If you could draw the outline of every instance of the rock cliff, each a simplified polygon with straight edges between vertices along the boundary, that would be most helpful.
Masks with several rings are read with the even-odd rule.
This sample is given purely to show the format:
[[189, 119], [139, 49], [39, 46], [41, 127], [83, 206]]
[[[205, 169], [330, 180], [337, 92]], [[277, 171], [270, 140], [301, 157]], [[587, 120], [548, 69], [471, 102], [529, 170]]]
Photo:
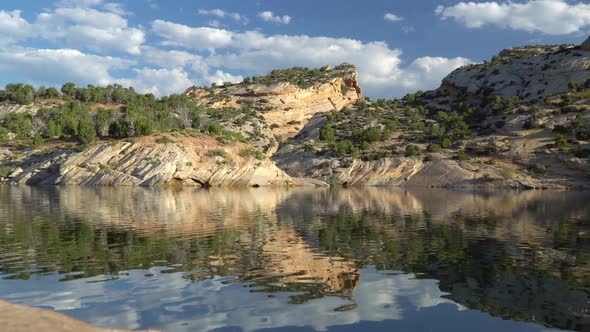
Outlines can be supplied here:
[[[326, 66], [319, 70], [307, 70], [296, 68], [288, 70], [274, 71], [267, 76], [238, 84], [228, 84], [221, 87], [207, 88], [191, 87], [184, 93], [200, 104], [215, 108], [232, 107], [241, 109], [246, 108], [258, 110], [275, 135], [284, 138], [294, 137], [315, 113], [330, 111], [338, 111], [362, 98], [362, 90], [358, 81], [358, 72], [354, 66], [344, 64], [333, 68]], [[294, 77], [300, 78], [296, 83]]]
[[528, 101], [542, 101], [547, 97], [555, 94], [569, 91], [568, 82], [575, 81], [582, 84], [586, 81], [590, 67], [590, 50], [582, 47], [566, 46], [537, 46], [506, 49], [492, 59], [481, 64], [470, 65], [457, 69], [443, 79], [442, 86], [435, 93], [453, 98], [457, 95], [456, 91], [473, 96], [498, 96], [506, 98], [516, 96]]
[[[266, 76], [249, 78], [238, 84], [227, 83], [221, 86], [188, 88], [182, 98], [196, 106], [177, 98], [159, 102], [170, 108], [165, 121], [179, 124], [172, 133], [116, 140], [105, 134], [102, 141], [80, 152], [67, 140], [53, 141], [35, 148], [18, 148], [18, 135], [8, 132], [12, 144], [0, 145], [0, 181], [11, 183], [162, 186], [167, 185], [202, 186], [232, 186], [335, 185], [358, 186], [535, 188], [590, 188], [590, 50], [585, 45], [537, 46], [505, 49], [490, 61], [457, 69], [446, 77], [438, 89], [408, 95], [401, 99], [373, 101], [363, 98], [356, 68], [349, 64], [318, 69], [296, 68], [273, 71]], [[137, 113], [127, 121], [127, 104], [112, 106], [119, 130], [125, 134], [142, 118]], [[39, 108], [52, 106], [38, 103], [26, 106], [3, 105], [0, 113], [35, 113]], [[91, 105], [88, 109], [96, 116], [97, 105]], [[162, 126], [155, 115], [151, 121]], [[111, 127], [101, 131], [110, 134]]]
[[230, 145], [221, 144], [215, 139], [209, 136], [192, 137], [183, 135], [156, 135], [144, 137], [131, 141], [121, 141], [103, 142], [81, 152], [71, 148], [58, 148], [50, 149], [46, 152], [32, 149], [25, 152], [10, 162], [10, 169], [5, 178], [9, 184], [65, 184], [127, 186], [152, 186], [175, 185], [206, 187], [230, 186], [235, 187], [258, 186], [286, 186], [294, 182], [291, 178], [266, 158], [249, 154], [251, 148], [246, 144], [237, 142]]

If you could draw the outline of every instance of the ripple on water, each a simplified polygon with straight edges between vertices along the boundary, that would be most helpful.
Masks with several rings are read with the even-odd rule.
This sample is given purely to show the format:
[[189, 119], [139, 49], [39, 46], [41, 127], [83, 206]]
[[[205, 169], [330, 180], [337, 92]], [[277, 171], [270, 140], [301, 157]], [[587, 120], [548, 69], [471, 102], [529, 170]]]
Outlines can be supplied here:
[[237, 328], [247, 331], [304, 327], [322, 331], [350, 327], [360, 330], [421, 330], [444, 329], [495, 331], [546, 331], [545, 326], [579, 330], [590, 329], [590, 216], [589, 193], [513, 192], [479, 193], [457, 191], [380, 189], [344, 190], [179, 190], [149, 190], [138, 188], [97, 188], [63, 187], [54, 188], [0, 187], [0, 298], [16, 303], [51, 308], [99, 326], [114, 328], [156, 328], [175, 331], [200, 331]]

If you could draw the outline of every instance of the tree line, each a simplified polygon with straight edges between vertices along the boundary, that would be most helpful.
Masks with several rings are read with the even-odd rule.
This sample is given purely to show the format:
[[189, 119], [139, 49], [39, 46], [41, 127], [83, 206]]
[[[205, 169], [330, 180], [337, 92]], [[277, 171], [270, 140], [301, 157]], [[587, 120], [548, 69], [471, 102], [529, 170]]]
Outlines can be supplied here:
[[78, 87], [73, 83], [69, 82], [64, 84], [59, 91], [53, 87], [40, 86], [36, 90], [32, 85], [20, 83], [13, 83], [6, 85], [5, 89], [0, 91], [0, 102], [9, 102], [24, 105], [40, 100], [56, 99], [75, 100], [82, 102], [90, 102], [107, 104], [111, 103], [118, 104], [125, 104], [139, 95], [132, 87], [124, 87], [118, 84], [109, 85], [105, 87], [90, 85], [86, 87]]

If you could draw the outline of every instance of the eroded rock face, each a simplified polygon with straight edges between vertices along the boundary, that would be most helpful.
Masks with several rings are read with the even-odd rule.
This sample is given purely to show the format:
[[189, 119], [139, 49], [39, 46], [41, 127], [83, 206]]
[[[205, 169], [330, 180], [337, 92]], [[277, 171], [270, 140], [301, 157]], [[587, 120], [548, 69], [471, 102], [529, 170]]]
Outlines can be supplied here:
[[543, 100], [548, 96], [558, 93], [569, 91], [568, 82], [575, 81], [583, 84], [588, 77], [588, 70], [590, 66], [590, 45], [587, 40], [580, 48], [564, 48], [560, 50], [546, 49], [526, 49], [531, 55], [519, 58], [510, 56], [519, 49], [508, 49], [499, 54], [505, 58], [483, 65], [472, 65], [459, 68], [444, 78], [442, 85], [435, 93], [439, 95], [456, 96], [462, 93], [473, 96], [496, 95], [504, 98], [518, 96], [527, 101], [538, 100]]
[[268, 84], [240, 84], [227, 87], [221, 87], [210, 90], [194, 87], [187, 90], [185, 94], [201, 104], [216, 108], [225, 107], [232, 107], [241, 108], [246, 107], [261, 110], [266, 123], [270, 125], [275, 136], [286, 138], [295, 136], [307, 123], [312, 116], [319, 112], [338, 111], [362, 98], [362, 90], [358, 81], [358, 72], [354, 66], [350, 66], [340, 70], [329, 68], [322, 70], [329, 78], [325, 80], [320, 80], [308, 88], [302, 88], [297, 85], [286, 82], [279, 82]]
[[185, 136], [173, 137], [169, 136], [164, 142], [161, 135], [143, 137], [134, 142], [118, 141], [98, 144], [83, 152], [65, 148], [57, 149], [45, 154], [40, 154], [30, 151], [12, 163], [13, 168], [8, 177], [8, 184], [65, 184], [127, 186], [157, 186], [170, 185], [199, 186], [230, 186], [235, 187], [258, 186], [289, 186], [293, 181], [289, 176], [275, 166], [273, 162], [267, 159], [258, 160], [254, 157], [242, 157], [240, 152], [250, 147], [245, 144], [236, 142], [229, 145], [223, 145], [213, 138], [205, 135], [196, 138]]

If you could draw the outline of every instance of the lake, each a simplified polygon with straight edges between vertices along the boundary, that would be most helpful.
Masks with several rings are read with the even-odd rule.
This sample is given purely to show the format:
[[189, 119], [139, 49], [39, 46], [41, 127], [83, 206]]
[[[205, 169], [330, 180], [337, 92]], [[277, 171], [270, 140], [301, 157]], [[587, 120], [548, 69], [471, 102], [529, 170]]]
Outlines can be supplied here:
[[130, 329], [160, 329], [168, 331], [468, 331], [532, 331], [567, 330], [590, 331], [590, 193], [537, 191], [479, 192], [430, 189], [262, 189], [227, 190], [57, 187], [0, 187], [0, 300], [54, 310], [100, 327]]

